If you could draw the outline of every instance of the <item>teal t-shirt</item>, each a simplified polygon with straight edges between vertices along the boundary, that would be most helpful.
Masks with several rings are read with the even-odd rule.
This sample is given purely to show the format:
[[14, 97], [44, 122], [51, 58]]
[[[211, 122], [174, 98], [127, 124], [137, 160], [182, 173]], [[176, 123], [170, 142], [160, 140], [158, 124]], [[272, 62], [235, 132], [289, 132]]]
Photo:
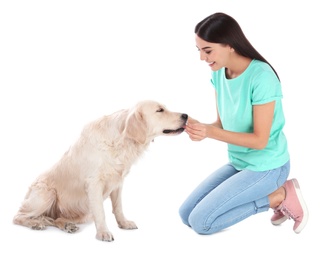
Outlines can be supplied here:
[[285, 121], [282, 105], [282, 95], [281, 84], [273, 70], [267, 63], [256, 60], [252, 60], [247, 69], [240, 75], [233, 79], [226, 79], [225, 72], [225, 68], [212, 72], [212, 83], [217, 93], [217, 104], [220, 117], [224, 129], [229, 131], [251, 133], [253, 132], [253, 106], [275, 101], [275, 106], [273, 122], [268, 143], [266, 147], [261, 150], [253, 149], [235, 145], [228, 144], [228, 156], [230, 161], [236, 169], [240, 170], [245, 169], [249, 169], [255, 171], [263, 171], [273, 169], [284, 165], [289, 159], [289, 155], [286, 138], [283, 132]]

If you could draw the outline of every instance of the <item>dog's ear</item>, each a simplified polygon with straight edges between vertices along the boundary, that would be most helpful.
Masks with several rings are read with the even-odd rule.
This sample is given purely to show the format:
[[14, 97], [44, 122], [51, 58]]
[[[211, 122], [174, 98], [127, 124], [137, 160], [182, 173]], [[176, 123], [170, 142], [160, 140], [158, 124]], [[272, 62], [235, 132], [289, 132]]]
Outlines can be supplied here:
[[135, 110], [126, 118], [126, 122], [124, 132], [125, 136], [136, 141], [137, 142], [143, 144], [146, 142], [147, 136], [147, 126], [145, 121], [141, 112], [137, 110]]

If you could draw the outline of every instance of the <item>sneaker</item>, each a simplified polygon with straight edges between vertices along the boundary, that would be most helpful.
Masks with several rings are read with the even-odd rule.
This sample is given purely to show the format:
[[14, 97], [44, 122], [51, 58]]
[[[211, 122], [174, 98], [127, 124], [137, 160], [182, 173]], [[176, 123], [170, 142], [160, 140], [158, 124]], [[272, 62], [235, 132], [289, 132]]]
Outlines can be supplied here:
[[285, 182], [283, 186], [286, 191], [286, 197], [282, 203], [278, 206], [276, 210], [280, 211], [281, 213], [275, 213], [275, 218], [273, 215], [273, 218], [277, 219], [276, 223], [286, 221], [283, 218], [282, 214], [289, 219], [293, 219], [295, 222], [293, 229], [296, 234], [300, 233], [305, 226], [308, 220], [308, 210], [305, 202], [302, 196], [299, 184], [296, 179], [292, 179]]
[[274, 211], [274, 213], [272, 217], [271, 218], [271, 223], [274, 225], [279, 225], [286, 221], [289, 218], [281, 212], [282, 211], [277, 208], [275, 208]]

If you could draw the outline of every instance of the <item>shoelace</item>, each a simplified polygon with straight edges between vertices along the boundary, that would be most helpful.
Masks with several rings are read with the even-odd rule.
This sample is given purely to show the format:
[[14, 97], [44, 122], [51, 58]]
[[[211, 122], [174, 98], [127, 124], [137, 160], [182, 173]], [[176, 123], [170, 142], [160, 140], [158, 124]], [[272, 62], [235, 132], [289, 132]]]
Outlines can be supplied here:
[[288, 208], [283, 205], [281, 205], [280, 208], [276, 209], [279, 211], [290, 219], [296, 220], [297, 218], [298, 217], [294, 215]]
[[279, 210], [278, 207], [274, 209], [274, 214], [280, 214], [281, 212], [280, 208]]

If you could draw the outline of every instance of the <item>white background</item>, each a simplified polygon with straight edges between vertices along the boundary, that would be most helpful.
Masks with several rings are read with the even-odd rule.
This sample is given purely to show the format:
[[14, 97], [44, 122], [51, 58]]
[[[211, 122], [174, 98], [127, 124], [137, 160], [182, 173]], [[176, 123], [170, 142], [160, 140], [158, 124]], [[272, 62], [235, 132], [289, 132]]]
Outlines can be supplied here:
[[[0, 259], [19, 259], [25, 257], [29, 259], [125, 259], [129, 258], [144, 259], [277, 259], [309, 258], [311, 254], [323, 259], [323, 197], [323, 114], [322, 102], [323, 80], [323, 15], [321, 1], [312, 0], [304, 1], [240, 1], [220, 0], [178, 1], [174, 0], [156, 1], [133, 0], [115, 1], [28, 1], [2, 0], [0, 5], [0, 174], [1, 232]], [[207, 16], [220, 10], [233, 16], [240, 24], [247, 37], [259, 52], [275, 67], [282, 81], [286, 122], [285, 132], [288, 138], [291, 156], [291, 176], [299, 180], [310, 214], [306, 228], [298, 235], [292, 231], [292, 219], [280, 227], [275, 227], [270, 224], [271, 211], [256, 215], [217, 234], [206, 236], [198, 235], [182, 224], [178, 215], [178, 207], [194, 187], [209, 174], [227, 161], [226, 144], [212, 140], [192, 143], [186, 134], [174, 137], [158, 137], [144, 156], [133, 168], [125, 183], [124, 192], [124, 207], [126, 216], [137, 223], [138, 230], [120, 230], [116, 225], [108, 199], [105, 203], [107, 224], [115, 237], [115, 242], [107, 243], [96, 240], [94, 223], [82, 225], [79, 233], [67, 234], [55, 228], [49, 228], [45, 231], [35, 231], [12, 224], [12, 219], [19, 207], [31, 182], [42, 172], [54, 164], [75, 140], [85, 123], [96, 118], [130, 106], [143, 99], [153, 99], [165, 104], [171, 110], [184, 112], [203, 122], [210, 123], [215, 119], [214, 93], [209, 81], [210, 69], [206, 63], [200, 61], [194, 39], [194, 25]]]

